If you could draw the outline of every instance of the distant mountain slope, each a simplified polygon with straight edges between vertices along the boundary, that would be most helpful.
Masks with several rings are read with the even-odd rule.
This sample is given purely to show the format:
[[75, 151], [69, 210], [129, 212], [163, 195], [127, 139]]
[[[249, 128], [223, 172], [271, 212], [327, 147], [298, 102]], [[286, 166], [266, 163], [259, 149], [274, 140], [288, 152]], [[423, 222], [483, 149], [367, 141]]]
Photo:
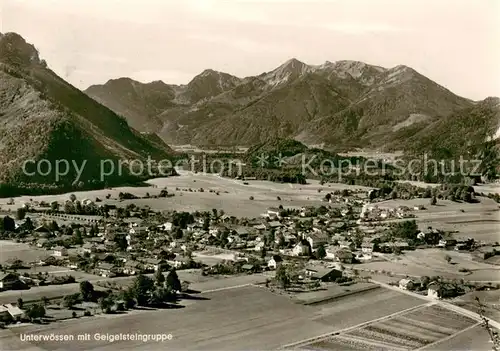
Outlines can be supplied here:
[[150, 132], [157, 131], [162, 128], [162, 123], [156, 116], [167, 109], [176, 105], [172, 102], [176, 94], [174, 88], [160, 81], [153, 82], [146, 84], [140, 83], [128, 78], [120, 78], [108, 81], [105, 85], [95, 85], [88, 88], [85, 92], [97, 101], [104, 104], [118, 114], [127, 117], [127, 120], [131, 126], [137, 129]]
[[[418, 130], [438, 119], [472, 105], [471, 101], [459, 97], [408, 67], [404, 66], [398, 66], [392, 69], [382, 72], [362, 95], [354, 101], [348, 108], [337, 113], [315, 121], [308, 126], [302, 134], [301, 139], [305, 141], [313, 141], [318, 138], [329, 145], [340, 141], [344, 144], [351, 143], [360, 147], [378, 147], [383, 145], [398, 148], [406, 142], [399, 137], [406, 132]], [[335, 130], [325, 129], [325, 126], [338, 126]]]
[[481, 153], [486, 142], [500, 143], [500, 98], [494, 97], [490, 97], [471, 106], [460, 110], [436, 121], [420, 131], [411, 136], [407, 144], [406, 150], [410, 153], [422, 153], [426, 152], [434, 157], [445, 159], [463, 156], [466, 158], [476, 157]]
[[[330, 146], [341, 148], [357, 148], [400, 149], [406, 147], [407, 139], [440, 119], [460, 110], [474, 106], [474, 102], [456, 95], [410, 68], [402, 65], [389, 69], [356, 61], [346, 61], [326, 62], [321, 65], [308, 65], [296, 59], [291, 59], [273, 70], [253, 77], [240, 78], [207, 69], [185, 86], [170, 86], [175, 92], [175, 97], [167, 101], [169, 105], [154, 118], [162, 124], [160, 136], [169, 143], [207, 145], [252, 145], [276, 138], [294, 138], [308, 144], [325, 143]], [[115, 100], [120, 99], [118, 90], [106, 84], [100, 88], [107, 93], [95, 97], [112, 109]], [[114, 109], [129, 120], [140, 119], [123, 110]], [[136, 123], [141, 130], [147, 130], [147, 124]], [[91, 97], [95, 88], [86, 91]]]
[[[49, 184], [56, 183], [53, 172], [44, 177], [38, 172], [32, 175], [25, 174], [22, 169], [25, 160], [47, 160], [54, 166], [56, 160], [80, 163], [88, 161], [81, 180], [86, 183], [99, 181], [99, 164], [102, 159], [145, 159], [150, 155], [153, 159], [166, 158], [174, 152], [162, 141], [153, 142], [128, 126], [126, 120], [95, 101], [59, 77], [48, 68], [45, 62], [39, 58], [37, 50], [16, 33], [0, 34], [0, 165], [0, 183], [18, 184], [20, 182], [26, 183]], [[68, 174], [58, 182], [63, 185], [69, 185], [75, 178], [75, 169], [70, 169]], [[121, 178], [117, 171], [112, 181], [119, 182]], [[123, 179], [129, 175], [124, 170]]]

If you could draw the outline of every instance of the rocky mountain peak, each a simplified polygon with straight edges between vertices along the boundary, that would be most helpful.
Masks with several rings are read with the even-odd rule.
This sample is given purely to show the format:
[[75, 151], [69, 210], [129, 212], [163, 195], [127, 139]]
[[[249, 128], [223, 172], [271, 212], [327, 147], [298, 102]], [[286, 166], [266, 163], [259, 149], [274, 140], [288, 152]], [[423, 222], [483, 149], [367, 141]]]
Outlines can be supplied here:
[[42, 63], [39, 56], [38, 50], [32, 45], [26, 42], [24, 38], [17, 33], [9, 32], [10, 33], [0, 34], [0, 61], [12, 65], [23, 66], [38, 65]]

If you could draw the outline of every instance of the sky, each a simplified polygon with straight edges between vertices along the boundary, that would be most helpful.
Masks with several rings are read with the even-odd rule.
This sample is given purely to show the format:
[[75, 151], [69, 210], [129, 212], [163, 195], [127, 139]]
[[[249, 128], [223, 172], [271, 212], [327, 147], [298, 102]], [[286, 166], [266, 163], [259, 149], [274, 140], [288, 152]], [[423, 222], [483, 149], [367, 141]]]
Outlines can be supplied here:
[[0, 32], [16, 32], [35, 45], [52, 70], [80, 89], [121, 77], [129, 77], [144, 82], [159, 80], [174, 84], [185, 84], [205, 69], [210, 68], [243, 77], [270, 71], [292, 57], [309, 64], [320, 64], [326, 61], [357, 60], [389, 68], [401, 64], [409, 66], [461, 96], [477, 100], [500, 94], [500, 0], [331, 0], [317, 1], [269, 0], [265, 1], [180, 0], [0, 0]]

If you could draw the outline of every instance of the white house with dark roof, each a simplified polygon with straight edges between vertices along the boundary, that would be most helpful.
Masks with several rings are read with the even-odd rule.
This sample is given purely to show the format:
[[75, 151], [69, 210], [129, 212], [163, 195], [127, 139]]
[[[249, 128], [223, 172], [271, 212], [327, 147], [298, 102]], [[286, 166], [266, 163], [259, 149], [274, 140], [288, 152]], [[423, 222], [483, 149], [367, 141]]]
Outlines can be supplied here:
[[68, 254], [68, 252], [66, 248], [61, 246], [56, 246], [54, 249], [54, 256], [60, 257], [67, 256]]
[[278, 255], [274, 255], [269, 259], [268, 264], [268, 268], [273, 269], [277, 269], [277, 268], [283, 261], [283, 259]]
[[271, 207], [267, 209], [267, 217], [272, 218], [278, 218], [280, 214], [281, 210], [279, 208], [275, 207]]
[[306, 236], [306, 239], [309, 243], [313, 251], [317, 249], [318, 247], [326, 245], [328, 242], [328, 236], [323, 232], [315, 232]]

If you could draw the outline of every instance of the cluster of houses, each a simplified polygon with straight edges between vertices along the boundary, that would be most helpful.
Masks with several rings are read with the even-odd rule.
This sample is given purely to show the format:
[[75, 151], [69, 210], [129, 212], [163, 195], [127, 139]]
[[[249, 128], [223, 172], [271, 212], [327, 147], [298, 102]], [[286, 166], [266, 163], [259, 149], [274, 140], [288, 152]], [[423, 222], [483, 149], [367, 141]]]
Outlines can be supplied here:
[[[455, 284], [448, 283], [446, 282], [435, 281], [428, 283], [425, 287], [427, 291], [427, 296], [434, 299], [452, 298], [460, 295], [464, 292], [460, 287]], [[421, 289], [423, 287], [421, 281], [417, 279], [411, 278], [404, 278], [399, 281], [399, 288], [403, 290], [413, 291]]]
[[[314, 208], [300, 208], [294, 216], [282, 216], [282, 208], [269, 208], [263, 216], [241, 222], [230, 216], [226, 215], [211, 217], [207, 225], [206, 214], [196, 217], [182, 229], [174, 225], [174, 220], [159, 222], [152, 216], [144, 218], [136, 217], [122, 218], [59, 214], [44, 214], [39, 217], [41, 224], [20, 240], [42, 248], [49, 249], [51, 257], [36, 262], [41, 265], [53, 264], [53, 258], [57, 258], [57, 264], [73, 269], [79, 269], [105, 277], [111, 277], [119, 275], [133, 275], [139, 272], [153, 272], [164, 267], [189, 268], [193, 263], [192, 252], [209, 247], [220, 247], [221, 232], [226, 232], [224, 248], [248, 255], [261, 256], [263, 251], [275, 252], [275, 256], [267, 256], [269, 269], [276, 267], [277, 257], [295, 256], [307, 258], [324, 249], [323, 258], [350, 264], [356, 259], [370, 259], [374, 246], [368, 241], [364, 242], [361, 248], [356, 248], [349, 236], [349, 232], [342, 229], [344, 221], [328, 212], [310, 217], [314, 212]], [[81, 240], [77, 245], [74, 241], [74, 230], [71, 236], [67, 231], [55, 229], [48, 225], [52, 220], [68, 222], [75, 220], [78, 224], [74, 228], [81, 233]], [[15, 222], [21, 227], [24, 220]]]
[[360, 217], [360, 221], [366, 221], [364, 222], [375, 221], [381, 221], [389, 219], [415, 218], [413, 211], [423, 210], [425, 208], [422, 206], [415, 206], [411, 208], [407, 206], [400, 206], [396, 208], [386, 207], [382, 207], [376, 204], [366, 203], [361, 207]]
[[[266, 258], [268, 269], [275, 269], [284, 259], [296, 257], [305, 258], [314, 257], [347, 264], [373, 259], [373, 251], [390, 252], [396, 247], [401, 250], [409, 249], [407, 241], [374, 242], [383, 236], [384, 227], [374, 223], [359, 223], [391, 218], [408, 218], [413, 216], [412, 212], [420, 209], [401, 206], [395, 209], [379, 207], [358, 198], [338, 196], [328, 198], [333, 201], [350, 200], [341, 206], [323, 207], [322, 212], [313, 207], [304, 207], [287, 213], [283, 208], [270, 207], [258, 218], [240, 220], [226, 214], [196, 213], [191, 215], [191, 219], [181, 227], [175, 224], [174, 213], [156, 213], [152, 211], [129, 211], [131, 216], [119, 219], [117, 207], [109, 207], [107, 216], [92, 216], [57, 213], [45, 213], [39, 217], [44, 222], [21, 239], [26, 242], [51, 251], [51, 256], [56, 258], [59, 265], [82, 270], [105, 277], [121, 275], [134, 275], [140, 272], [152, 272], [170, 267], [189, 268], [193, 266], [193, 252], [211, 248], [225, 249], [237, 254]], [[418, 239], [434, 242], [444, 248], [455, 244], [457, 249], [465, 249], [474, 244], [469, 241], [456, 242], [451, 239], [442, 239], [441, 232], [431, 228], [417, 234]], [[80, 223], [74, 227], [82, 234], [78, 243], [74, 243], [74, 236], [50, 227], [47, 223], [54, 220], [68, 222], [74, 221]], [[15, 225], [22, 226], [24, 221], [17, 221]], [[48, 264], [46, 260], [40, 260], [39, 264]]]

